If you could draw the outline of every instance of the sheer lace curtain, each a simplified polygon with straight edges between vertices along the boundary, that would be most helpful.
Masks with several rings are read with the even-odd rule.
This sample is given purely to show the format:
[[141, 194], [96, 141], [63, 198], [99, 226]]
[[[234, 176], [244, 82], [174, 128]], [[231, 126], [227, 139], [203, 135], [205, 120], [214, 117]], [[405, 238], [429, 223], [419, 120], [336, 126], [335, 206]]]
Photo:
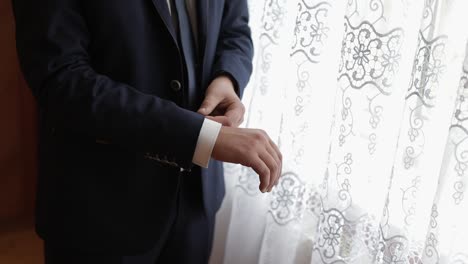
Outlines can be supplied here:
[[255, 68], [244, 102], [248, 109], [246, 127], [263, 128], [277, 141], [284, 155], [284, 170], [280, 183], [271, 194], [260, 194], [258, 177], [252, 170], [232, 165], [226, 165], [227, 197], [218, 218], [215, 246], [211, 262], [230, 264], [346, 263], [361, 264], [371, 263], [456, 264], [468, 263], [468, 199], [465, 195], [468, 178], [468, 59], [467, 53], [468, 17], [468, 0], [250, 0], [251, 22], [256, 49]]

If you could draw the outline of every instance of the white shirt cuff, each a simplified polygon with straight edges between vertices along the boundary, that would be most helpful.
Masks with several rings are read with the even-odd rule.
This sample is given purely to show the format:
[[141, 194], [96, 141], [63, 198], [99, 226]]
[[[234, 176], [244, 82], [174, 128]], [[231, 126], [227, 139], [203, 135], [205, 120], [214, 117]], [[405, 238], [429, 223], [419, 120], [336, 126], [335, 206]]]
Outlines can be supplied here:
[[195, 164], [205, 168], [208, 168], [209, 163], [213, 149], [217, 139], [222, 126], [221, 124], [211, 120], [205, 118], [202, 126], [200, 132], [194, 154], [192, 162]]

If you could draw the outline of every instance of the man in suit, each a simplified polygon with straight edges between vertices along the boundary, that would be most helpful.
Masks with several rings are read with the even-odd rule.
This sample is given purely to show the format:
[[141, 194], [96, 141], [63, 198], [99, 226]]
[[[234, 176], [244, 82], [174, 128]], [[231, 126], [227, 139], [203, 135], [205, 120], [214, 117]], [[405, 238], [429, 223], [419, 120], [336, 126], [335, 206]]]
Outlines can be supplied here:
[[244, 111], [240, 98], [251, 74], [252, 46], [248, 24], [247, 0], [47, 0], [43, 1], [13, 0], [17, 29], [17, 48], [24, 75], [39, 105], [40, 127], [40, 163], [37, 200], [36, 229], [45, 242], [45, 258], [47, 264], [65, 263], [134, 264], [165, 263], [207, 263], [212, 245], [214, 218], [224, 196], [224, 181], [221, 161], [237, 163], [253, 168], [260, 176], [260, 191], [267, 192], [278, 182], [282, 159], [277, 147], [263, 131], [237, 128], [243, 119]]

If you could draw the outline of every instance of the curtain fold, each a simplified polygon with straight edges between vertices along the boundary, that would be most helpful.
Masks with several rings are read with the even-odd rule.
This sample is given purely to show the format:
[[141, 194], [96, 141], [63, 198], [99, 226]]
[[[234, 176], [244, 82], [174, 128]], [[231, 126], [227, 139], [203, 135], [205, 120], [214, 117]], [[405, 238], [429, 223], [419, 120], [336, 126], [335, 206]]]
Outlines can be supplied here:
[[279, 184], [270, 195], [258, 192], [259, 178], [252, 170], [233, 165], [226, 165], [227, 197], [219, 215], [216, 242], [211, 262], [228, 264], [271, 263], [344, 263], [363, 264], [367, 263], [456, 264], [468, 263], [468, 204], [464, 196], [468, 179], [468, 48], [467, 44], [468, 2], [464, 0], [252, 0], [250, 4], [253, 35], [256, 50], [254, 72], [244, 99], [248, 114], [245, 126], [265, 129], [278, 143], [284, 155], [283, 175]]

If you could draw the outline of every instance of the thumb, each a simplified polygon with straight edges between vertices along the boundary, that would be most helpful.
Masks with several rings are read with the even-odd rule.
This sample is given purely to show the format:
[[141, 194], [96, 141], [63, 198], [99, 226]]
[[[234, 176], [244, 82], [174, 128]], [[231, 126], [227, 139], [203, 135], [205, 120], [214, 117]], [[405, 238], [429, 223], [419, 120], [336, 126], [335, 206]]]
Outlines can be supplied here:
[[198, 111], [198, 113], [199, 113], [206, 116], [213, 112], [216, 107], [219, 103], [219, 101], [214, 97], [206, 97]]

